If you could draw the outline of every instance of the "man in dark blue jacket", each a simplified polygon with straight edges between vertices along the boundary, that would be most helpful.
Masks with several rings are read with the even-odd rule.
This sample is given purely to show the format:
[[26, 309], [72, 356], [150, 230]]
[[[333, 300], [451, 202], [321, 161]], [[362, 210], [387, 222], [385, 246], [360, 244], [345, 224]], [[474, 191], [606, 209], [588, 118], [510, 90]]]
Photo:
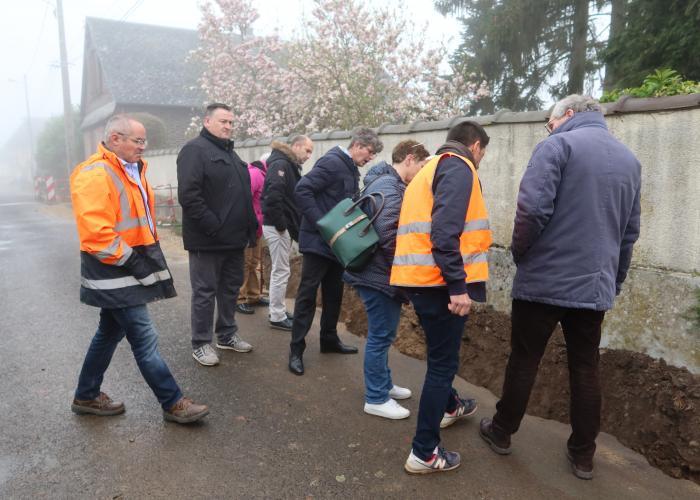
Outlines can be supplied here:
[[299, 248], [303, 256], [301, 277], [295, 305], [289, 361], [289, 370], [296, 375], [303, 375], [304, 370], [302, 357], [306, 344], [304, 339], [310, 328], [315, 313], [317, 289], [321, 284], [322, 302], [322, 312], [320, 324], [321, 353], [333, 352], [344, 354], [357, 353], [357, 348], [343, 344], [338, 337], [337, 326], [343, 294], [343, 268], [317, 230], [316, 223], [342, 199], [355, 196], [359, 190], [359, 167], [363, 166], [382, 150], [383, 146], [376, 133], [369, 128], [358, 128], [353, 133], [348, 149], [338, 146], [334, 147], [317, 161], [311, 171], [300, 180], [295, 191], [298, 207], [302, 215], [299, 237]]
[[557, 323], [561, 323], [567, 346], [571, 394], [570, 416], [572, 432], [567, 444], [567, 456], [574, 474], [581, 479], [592, 479], [595, 440], [599, 431], [601, 399], [598, 368], [601, 327], [605, 312], [612, 307], [615, 296], [619, 294], [630, 264], [633, 245], [639, 236], [641, 167], [633, 153], [609, 133], [599, 103], [588, 96], [571, 95], [558, 102], [553, 108], [547, 127], [551, 135], [536, 146], [521, 182], [512, 240], [512, 254], [517, 267], [512, 293], [512, 349], [506, 371], [502, 396], [493, 419], [482, 419], [480, 434], [497, 454], [510, 454], [510, 435], [516, 432], [522, 419], [545, 347]]

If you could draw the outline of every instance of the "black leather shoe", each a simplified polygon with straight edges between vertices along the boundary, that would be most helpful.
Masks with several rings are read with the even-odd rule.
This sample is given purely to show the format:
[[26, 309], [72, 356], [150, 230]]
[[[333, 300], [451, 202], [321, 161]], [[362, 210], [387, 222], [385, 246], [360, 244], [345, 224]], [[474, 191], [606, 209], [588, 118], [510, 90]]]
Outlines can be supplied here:
[[292, 314], [288, 312], [286, 312], [286, 316], [291, 322], [294, 318], [293, 314]]
[[241, 304], [237, 304], [236, 309], [239, 313], [251, 315], [255, 313], [255, 312], [254, 308], [249, 305], [245, 303], [239, 303]]
[[343, 344], [339, 339], [337, 342], [329, 343], [321, 343], [320, 350], [321, 353], [329, 353], [350, 354], [354, 354], [358, 352], [358, 349], [355, 347]]
[[289, 363], [288, 367], [291, 372], [296, 375], [304, 375], [304, 369], [302, 357], [300, 355], [290, 354]]
[[253, 305], [257, 306], [269, 306], [270, 302], [268, 297], [260, 297], [258, 301]]

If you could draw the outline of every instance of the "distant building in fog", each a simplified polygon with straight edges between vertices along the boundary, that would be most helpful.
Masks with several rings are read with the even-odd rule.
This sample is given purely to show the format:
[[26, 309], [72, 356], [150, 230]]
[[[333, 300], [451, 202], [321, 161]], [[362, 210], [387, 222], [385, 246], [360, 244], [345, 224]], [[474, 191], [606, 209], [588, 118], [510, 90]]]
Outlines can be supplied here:
[[81, 105], [81, 128], [84, 137], [85, 155], [92, 154], [101, 140], [105, 122], [113, 113], [146, 113], [140, 116], [147, 129], [150, 149], [175, 148], [185, 143], [185, 133], [193, 116], [200, 113], [206, 98], [197, 85], [202, 68], [195, 63], [186, 61], [190, 52], [198, 46], [198, 33], [192, 30], [94, 18], [86, 18]]

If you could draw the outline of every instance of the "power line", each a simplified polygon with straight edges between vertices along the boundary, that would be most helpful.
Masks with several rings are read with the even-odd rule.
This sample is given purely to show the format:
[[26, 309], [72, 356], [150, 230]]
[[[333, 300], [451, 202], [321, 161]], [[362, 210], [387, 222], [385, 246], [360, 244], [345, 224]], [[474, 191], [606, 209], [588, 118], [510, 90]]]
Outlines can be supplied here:
[[25, 75], [29, 73], [33, 67], [40, 45], [42, 39], [47, 15], [50, 3], [45, 3], [45, 7], [40, 27], [39, 34], [34, 51], [29, 64], [25, 72]]
[[120, 19], [120, 21], [125, 21], [134, 11], [140, 7], [144, 0], [137, 0], [124, 14]]

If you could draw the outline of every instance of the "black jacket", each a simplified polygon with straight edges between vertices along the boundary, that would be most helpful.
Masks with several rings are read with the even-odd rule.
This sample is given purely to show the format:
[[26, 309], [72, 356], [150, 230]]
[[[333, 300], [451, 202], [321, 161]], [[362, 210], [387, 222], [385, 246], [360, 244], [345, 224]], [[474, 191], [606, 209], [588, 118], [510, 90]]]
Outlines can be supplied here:
[[288, 230], [292, 239], [298, 242], [301, 217], [297, 208], [294, 193], [295, 188], [301, 177], [301, 167], [292, 149], [284, 143], [272, 141], [272, 152], [267, 161], [268, 168], [263, 190], [262, 207], [264, 225], [274, 226], [280, 232]]
[[221, 251], [242, 249], [254, 243], [256, 238], [257, 222], [253, 208], [250, 181], [247, 164], [241, 160], [233, 150], [233, 142], [215, 137], [204, 128], [198, 137], [188, 142], [179, 153], [177, 160], [178, 197], [183, 213], [183, 240], [185, 249], [189, 251]]
[[359, 170], [349, 155], [336, 146], [319, 158], [309, 173], [304, 176], [298, 183], [295, 191], [296, 201], [302, 216], [299, 239], [299, 248], [302, 253], [312, 253], [338, 262], [327, 243], [323, 240], [316, 226], [316, 222], [332, 209], [339, 202], [345, 198], [352, 198], [357, 194], [359, 187]]

